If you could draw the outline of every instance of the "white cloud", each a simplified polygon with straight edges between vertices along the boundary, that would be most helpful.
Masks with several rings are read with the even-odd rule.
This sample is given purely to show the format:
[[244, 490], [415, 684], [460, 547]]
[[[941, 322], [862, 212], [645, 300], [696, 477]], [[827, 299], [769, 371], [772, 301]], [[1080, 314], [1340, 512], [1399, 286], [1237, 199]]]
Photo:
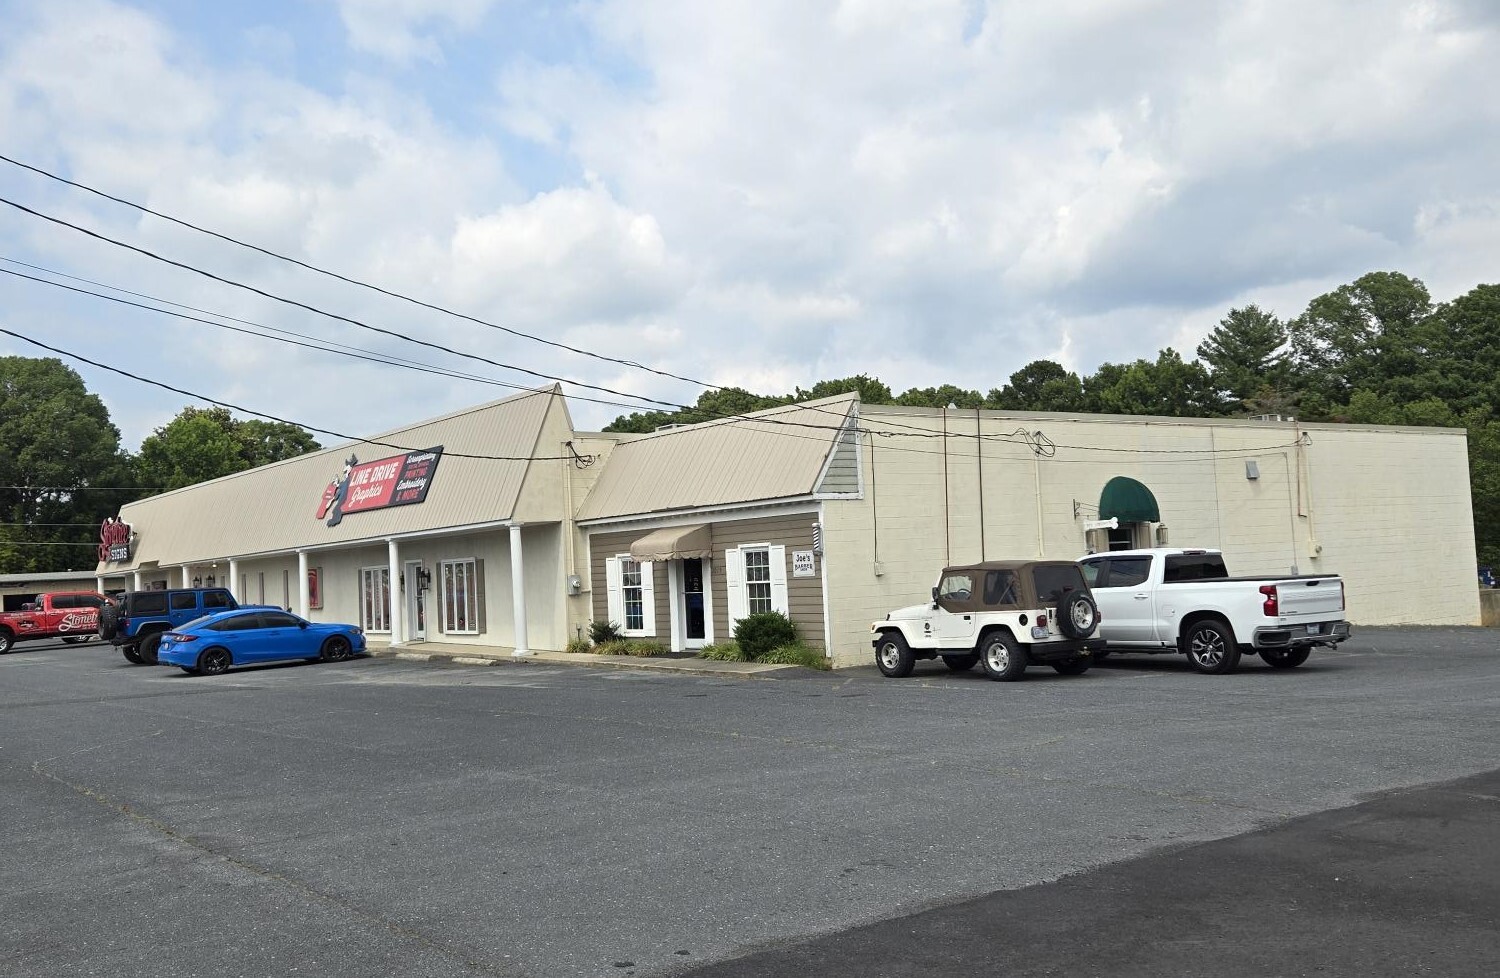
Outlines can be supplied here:
[[[83, 180], [299, 257], [547, 337], [708, 381], [777, 390], [865, 371], [899, 389], [950, 382], [987, 391], [1032, 358], [1058, 358], [1080, 372], [1175, 345], [1186, 355], [1231, 306], [1254, 300], [1291, 317], [1313, 296], [1378, 266], [1423, 277], [1441, 300], [1493, 277], [1499, 244], [1491, 163], [1500, 147], [1500, 104], [1474, 96], [1500, 87], [1497, 11], [1475, 0], [1267, 0], [1184, 4], [1165, 0], [925, 0], [919, 4], [858, 0], [611, 0], [545, 7], [480, 0], [339, 2], [350, 46], [398, 65], [394, 79], [355, 71], [333, 51], [318, 83], [286, 74], [307, 57], [295, 23], [251, 30], [246, 60], [219, 57], [207, 40], [117, 3], [69, 0], [10, 16], [0, 44], [0, 132]], [[678, 402], [697, 397], [692, 386], [569, 355], [298, 273], [150, 220], [5, 173], [0, 180], [33, 201], [213, 268], [371, 322], [538, 370]], [[215, 338], [172, 364], [301, 416], [353, 431], [400, 422], [487, 397], [492, 392]], [[396, 344], [219, 288], [6, 215], [8, 237], [41, 258], [251, 317], [396, 350]], [[121, 380], [114, 401], [136, 439], [146, 414], [176, 411], [170, 396], [143, 406]], [[78, 337], [104, 335], [97, 310], [58, 306], [57, 329]], [[458, 64], [484, 64], [484, 80], [458, 88]], [[581, 406], [580, 424], [603, 424], [616, 410]], [[233, 376], [237, 364], [268, 371], [248, 385]], [[350, 400], [348, 385], [385, 394]]]
[[334, 0], [348, 34], [351, 47], [400, 63], [416, 60], [439, 62], [443, 59], [437, 34], [467, 31], [478, 25], [498, 0]]

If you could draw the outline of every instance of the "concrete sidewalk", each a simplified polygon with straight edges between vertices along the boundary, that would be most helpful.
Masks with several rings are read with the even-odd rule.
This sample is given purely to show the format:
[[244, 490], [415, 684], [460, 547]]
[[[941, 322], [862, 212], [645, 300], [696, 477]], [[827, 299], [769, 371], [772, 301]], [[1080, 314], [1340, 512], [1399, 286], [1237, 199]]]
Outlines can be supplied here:
[[420, 642], [391, 647], [370, 645], [369, 654], [376, 657], [391, 657], [416, 661], [444, 661], [459, 665], [484, 666], [502, 665], [565, 665], [715, 675], [752, 677], [803, 669], [799, 666], [750, 662], [720, 661], [695, 658], [654, 658], [545, 651], [535, 651], [524, 657], [514, 657], [509, 649], [429, 642]]

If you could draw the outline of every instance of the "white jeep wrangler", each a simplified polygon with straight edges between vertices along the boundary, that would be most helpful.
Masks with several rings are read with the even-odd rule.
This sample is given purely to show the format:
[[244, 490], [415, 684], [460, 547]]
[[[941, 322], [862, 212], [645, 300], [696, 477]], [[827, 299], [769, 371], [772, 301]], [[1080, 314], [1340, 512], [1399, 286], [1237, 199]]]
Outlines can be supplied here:
[[886, 677], [900, 678], [911, 674], [916, 659], [941, 657], [951, 671], [967, 671], [979, 662], [992, 680], [1018, 680], [1030, 663], [1046, 663], [1064, 675], [1080, 675], [1089, 669], [1093, 652], [1104, 644], [1093, 638], [1100, 620], [1099, 612], [1078, 565], [1070, 561], [1027, 560], [986, 562], [947, 568], [932, 593], [932, 603], [895, 610], [871, 626], [877, 666]]

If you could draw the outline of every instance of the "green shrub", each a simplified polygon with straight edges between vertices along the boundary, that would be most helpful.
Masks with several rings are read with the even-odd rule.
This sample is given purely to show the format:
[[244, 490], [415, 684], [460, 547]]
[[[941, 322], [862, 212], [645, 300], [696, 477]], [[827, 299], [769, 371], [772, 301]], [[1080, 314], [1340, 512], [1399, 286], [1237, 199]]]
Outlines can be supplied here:
[[734, 627], [734, 639], [747, 660], [757, 661], [776, 648], [796, 644], [798, 639], [795, 625], [785, 614], [775, 611], [752, 614], [740, 620]]
[[759, 661], [773, 664], [794, 665], [826, 671], [831, 669], [831, 663], [821, 650], [800, 642], [778, 647], [762, 657]]
[[698, 658], [720, 661], [745, 661], [745, 657], [738, 645], [733, 642], [728, 642], [717, 644], [706, 645], [699, 651]]
[[595, 654], [640, 657], [658, 657], [668, 655], [669, 648], [661, 642], [635, 639], [618, 639], [598, 644], [592, 650]]
[[590, 637], [592, 644], [598, 645], [621, 640], [620, 626], [616, 623], [609, 621], [591, 621], [589, 628]]
[[582, 653], [588, 653], [593, 651], [593, 645], [588, 639], [578, 638], [568, 642], [565, 649], [566, 652], [575, 654]]

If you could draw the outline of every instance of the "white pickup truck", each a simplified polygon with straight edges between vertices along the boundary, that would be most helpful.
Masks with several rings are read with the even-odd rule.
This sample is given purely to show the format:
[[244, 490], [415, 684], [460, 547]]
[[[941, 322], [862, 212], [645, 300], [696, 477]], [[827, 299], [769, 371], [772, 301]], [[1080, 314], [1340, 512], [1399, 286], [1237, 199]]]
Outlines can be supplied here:
[[1257, 653], [1271, 666], [1286, 669], [1302, 665], [1315, 645], [1333, 648], [1350, 636], [1350, 626], [1344, 616], [1343, 582], [1337, 575], [1230, 578], [1220, 551], [1155, 548], [1093, 554], [1078, 559], [1101, 616], [1098, 634], [1106, 643], [1105, 655], [1121, 652], [1184, 653], [1198, 671], [1211, 674], [1228, 673], [1237, 668], [1242, 652]]

